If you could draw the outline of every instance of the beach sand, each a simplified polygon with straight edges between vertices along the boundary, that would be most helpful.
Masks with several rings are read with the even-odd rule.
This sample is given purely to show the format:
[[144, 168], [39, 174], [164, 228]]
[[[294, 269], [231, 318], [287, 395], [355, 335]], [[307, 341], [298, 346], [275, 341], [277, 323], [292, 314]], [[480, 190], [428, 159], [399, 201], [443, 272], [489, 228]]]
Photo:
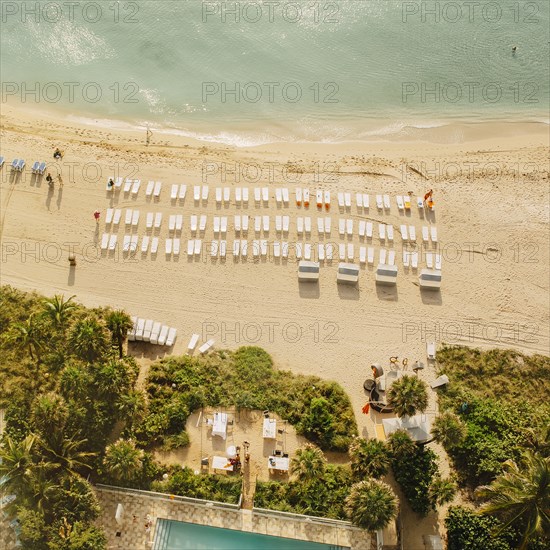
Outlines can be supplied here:
[[[548, 271], [549, 260], [548, 127], [541, 124], [516, 124], [514, 132], [501, 132], [496, 139], [489, 127], [477, 127], [479, 139], [440, 145], [425, 142], [322, 144], [280, 144], [240, 149], [154, 132], [150, 146], [145, 146], [145, 133], [90, 126], [6, 107], [1, 118], [1, 147], [6, 163], [1, 171], [1, 283], [47, 294], [74, 295], [87, 306], [108, 305], [176, 327], [179, 334], [173, 349], [141, 344], [129, 346], [131, 352], [148, 360], [170, 353], [184, 354], [192, 332], [215, 340], [216, 349], [258, 344], [272, 354], [277, 368], [337, 380], [350, 395], [362, 435], [374, 437], [373, 416], [360, 414], [366, 399], [362, 386], [373, 361], [386, 366], [390, 356], [426, 361], [426, 340], [482, 347], [514, 348], [523, 352], [549, 354]], [[332, 242], [354, 242], [356, 262], [360, 246], [374, 246], [376, 264], [380, 247], [376, 221], [394, 225], [394, 244], [385, 248], [395, 250], [399, 271], [396, 289], [375, 287], [373, 267], [362, 267], [358, 289], [338, 287], [335, 282], [337, 261], [322, 266], [319, 286], [298, 285], [294, 255], [287, 260], [234, 260], [229, 252], [226, 261], [211, 260], [205, 243], [212, 239], [213, 215], [229, 216], [228, 253], [234, 240], [233, 214], [271, 215], [270, 242], [276, 240], [274, 215], [290, 215], [289, 243], [296, 240], [296, 216], [312, 216], [311, 243], [326, 241], [318, 238], [314, 190], [318, 187], [332, 191]], [[141, 215], [137, 235], [144, 236], [146, 212], [164, 213], [157, 258], [98, 254], [107, 207], [140, 209]], [[417, 250], [422, 250], [421, 226], [436, 225], [442, 261], [443, 282], [441, 293], [419, 292], [417, 272], [402, 267], [401, 223], [416, 226]], [[186, 254], [190, 214], [209, 215], [200, 261], [187, 261]], [[433, 188], [436, 211], [423, 221], [414, 203], [409, 217], [398, 212], [394, 195], [421, 195]], [[166, 260], [163, 241], [168, 235], [168, 215], [177, 213], [185, 215], [180, 258]], [[420, 520], [407, 513], [404, 525], [410, 549], [422, 548], [421, 535], [437, 530], [439, 515]], [[138, 198], [106, 192], [105, 183], [112, 174], [142, 180]], [[352, 209], [339, 213], [336, 190], [370, 193], [370, 210], [358, 212], [353, 194]], [[52, 193], [46, 183], [30, 176], [33, 161], [45, 160], [56, 182]], [[312, 190], [311, 205], [308, 211], [296, 208], [293, 191], [296, 185]], [[207, 206], [193, 204], [192, 186], [206, 183], [211, 187]], [[360, 218], [375, 222], [373, 241], [360, 241], [356, 229]], [[146, 200], [144, 188], [150, 179], [164, 182], [159, 202]], [[217, 186], [232, 187], [231, 205], [218, 208], [213, 195]], [[269, 208], [254, 206], [253, 187], [270, 186]], [[354, 240], [339, 239], [338, 218], [354, 219]], [[188, 187], [185, 203], [171, 204], [170, 184], [185, 183]], [[248, 208], [235, 206], [233, 187], [248, 186], [251, 196]], [[288, 187], [292, 196], [288, 209], [275, 206], [275, 187]], [[374, 197], [382, 192], [391, 195], [391, 213], [377, 212]], [[8, 166], [12, 159], [22, 157], [28, 162], [22, 176], [15, 176]], [[67, 257], [72, 246], [77, 254], [77, 267], [70, 271]], [[428, 382], [436, 377], [433, 365], [419, 374]], [[55, 165], [52, 155], [57, 146], [64, 151], [64, 159]], [[124, 215], [117, 232], [120, 246], [125, 232]], [[430, 416], [436, 412], [436, 394], [431, 391]], [[92, 215], [97, 208], [102, 214], [98, 225]], [[248, 242], [255, 238], [252, 223]]]

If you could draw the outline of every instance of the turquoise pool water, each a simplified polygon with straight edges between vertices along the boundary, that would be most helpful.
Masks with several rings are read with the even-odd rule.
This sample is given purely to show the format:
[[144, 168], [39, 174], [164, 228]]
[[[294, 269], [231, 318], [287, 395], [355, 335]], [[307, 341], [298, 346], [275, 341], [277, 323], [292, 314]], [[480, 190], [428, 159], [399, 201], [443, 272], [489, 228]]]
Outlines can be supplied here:
[[174, 521], [159, 519], [157, 526], [153, 550], [338, 550], [343, 550], [344, 547], [334, 546], [285, 538], [281, 538], [245, 532]]

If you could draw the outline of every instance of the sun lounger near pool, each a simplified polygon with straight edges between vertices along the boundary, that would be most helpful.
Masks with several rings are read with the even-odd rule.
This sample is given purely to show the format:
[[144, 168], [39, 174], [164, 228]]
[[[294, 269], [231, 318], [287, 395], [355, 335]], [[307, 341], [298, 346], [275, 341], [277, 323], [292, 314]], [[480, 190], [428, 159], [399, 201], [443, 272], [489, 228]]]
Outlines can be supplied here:
[[394, 250], [390, 250], [388, 254], [388, 265], [392, 266], [395, 265], [395, 252]]
[[187, 185], [185, 184], [180, 184], [179, 189], [178, 198], [180, 201], [185, 199], [187, 189]]
[[385, 240], [385, 224], [381, 223], [377, 225], [379, 226], [378, 227], [379, 239], [381, 240]]
[[359, 257], [361, 265], [366, 263], [366, 247], [362, 246], [361, 246], [359, 250]]
[[167, 347], [171, 347], [174, 343], [176, 338], [177, 332], [175, 328], [171, 327], [168, 332], [165, 344]]
[[339, 251], [339, 258], [341, 261], [345, 261], [345, 255], [346, 251], [345, 244], [343, 243], [339, 243], [338, 247]]
[[144, 236], [142, 239], [141, 252], [143, 253], [147, 253], [149, 245], [150, 237], [148, 236]]
[[134, 181], [131, 192], [134, 197], [138, 195], [141, 183], [141, 180], [134, 180]]
[[397, 194], [396, 199], [397, 205], [399, 210], [401, 211], [404, 210], [404, 204], [402, 196], [398, 195]]
[[298, 187], [295, 190], [296, 204], [297, 206], [301, 206], [302, 204], [302, 188]]
[[108, 233], [104, 233], [102, 236], [101, 244], [101, 248], [102, 250], [106, 250], [108, 246], [109, 237], [110, 237]]
[[393, 241], [394, 239], [393, 226], [388, 224], [387, 226], [386, 224], [386, 232], [388, 241], [394, 242]]
[[177, 198], [179, 188], [177, 184], [172, 184], [171, 189], [171, 200], [175, 201]]
[[400, 227], [401, 237], [403, 241], [408, 241], [408, 237], [407, 226], [403, 224], [404, 225], [400, 225]]
[[160, 212], [155, 214], [155, 219], [154, 226], [157, 230], [158, 229], [161, 227], [162, 221], [162, 212], [161, 214]]
[[367, 261], [369, 265], [372, 265], [374, 262], [374, 249], [373, 247], [369, 247], [368, 249], [367, 256]]
[[201, 190], [200, 186], [194, 186], [194, 201], [196, 202], [200, 201], [201, 191]]
[[113, 208], [108, 208], [106, 212], [106, 217], [105, 221], [106, 225], [110, 225], [111, 224], [113, 220], [114, 210]]
[[391, 206], [390, 202], [390, 198], [389, 195], [385, 194], [383, 195], [383, 199], [384, 209], [386, 210], [390, 210]]
[[153, 194], [155, 198], [159, 198], [160, 196], [161, 191], [162, 187], [162, 183], [160, 182], [156, 182], [155, 185]]
[[165, 325], [162, 325], [158, 339], [158, 345], [165, 345], [166, 341], [168, 335], [169, 327]]
[[411, 225], [409, 227], [409, 240], [412, 242], [416, 242], [416, 235], [415, 226]]
[[432, 269], [433, 267], [433, 254], [431, 253], [426, 253], [426, 264], [429, 269]]
[[112, 235], [110, 236], [109, 245], [109, 250], [114, 250], [116, 246], [117, 240], [117, 235]]
[[282, 188], [282, 194], [283, 204], [287, 206], [288, 206], [289, 200], [289, 192], [288, 188]]
[[157, 345], [160, 333], [162, 326], [160, 322], [154, 322], [151, 331], [150, 339], [150, 343]]
[[215, 340], [211, 339], [204, 344], [200, 347], [199, 348], [199, 352], [202, 354], [206, 353], [213, 345]]
[[154, 255], [156, 254], [158, 250], [159, 238], [157, 237], [153, 237], [151, 243], [151, 254]]
[[197, 334], [193, 334], [188, 344], [187, 348], [189, 352], [194, 350], [197, 344], [199, 339], [199, 335]]
[[371, 222], [367, 222], [366, 225], [366, 237], [370, 239], [373, 235], [373, 223]]
[[380, 210], [384, 209], [383, 208], [383, 200], [382, 195], [376, 195], [376, 200], [377, 208]]
[[208, 200], [209, 192], [209, 186], [202, 186], [202, 201], [206, 202]]

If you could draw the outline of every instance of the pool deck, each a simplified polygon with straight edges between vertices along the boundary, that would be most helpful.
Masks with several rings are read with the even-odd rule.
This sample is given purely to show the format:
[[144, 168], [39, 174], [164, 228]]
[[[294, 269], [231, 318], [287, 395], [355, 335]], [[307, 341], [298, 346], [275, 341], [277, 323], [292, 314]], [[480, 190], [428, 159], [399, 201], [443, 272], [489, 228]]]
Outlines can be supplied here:
[[[164, 498], [149, 496], [144, 492], [134, 493], [120, 490], [95, 487], [102, 510], [98, 523], [105, 529], [109, 549], [139, 550], [152, 548], [157, 518], [167, 519], [229, 529], [233, 529], [280, 537], [290, 538], [350, 548], [354, 550], [371, 550], [371, 535], [365, 531], [351, 527], [343, 522], [339, 524], [322, 523], [299, 516], [269, 515], [236, 508], [225, 508], [207, 504], [198, 504], [171, 500], [169, 494]], [[124, 510], [120, 525], [115, 521], [115, 513], [119, 502]], [[151, 529], [146, 529], [147, 515], [152, 519]]]

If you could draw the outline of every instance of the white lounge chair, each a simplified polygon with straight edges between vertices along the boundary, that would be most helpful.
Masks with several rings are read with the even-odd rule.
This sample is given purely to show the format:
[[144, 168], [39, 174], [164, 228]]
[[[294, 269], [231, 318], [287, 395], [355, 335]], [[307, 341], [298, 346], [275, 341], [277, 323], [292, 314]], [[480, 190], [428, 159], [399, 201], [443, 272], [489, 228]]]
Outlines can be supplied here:
[[344, 194], [345, 204], [346, 208], [351, 208], [351, 193], [347, 192]]
[[225, 187], [223, 191], [223, 197], [224, 203], [229, 203], [230, 201], [230, 189], [229, 187]]
[[[211, 257], [217, 257], [219, 249], [219, 243], [217, 240], [213, 240], [210, 244], [210, 253]], [[193, 250], [194, 248], [194, 241], [193, 243]]]
[[224, 235], [227, 233], [227, 228], [228, 220], [227, 216], [222, 216], [220, 220], [220, 232], [223, 236]]
[[175, 229], [175, 225], [176, 215], [170, 215], [169, 218], [169, 232], [173, 232]]
[[440, 271], [441, 270], [442, 260], [441, 255], [439, 254], [435, 254], [435, 269]]
[[175, 225], [175, 229], [177, 232], [181, 232], [183, 227], [183, 215], [181, 214], [177, 214], [176, 217]]
[[408, 235], [407, 226], [403, 224], [400, 226], [401, 237], [403, 241], [408, 241]]
[[124, 192], [125, 194], [130, 193], [133, 182], [134, 181], [130, 179], [126, 179], [124, 183], [123, 193]]
[[201, 194], [201, 190], [200, 186], [194, 186], [194, 193], [193, 191], [194, 201], [199, 203]]
[[275, 191], [275, 196], [277, 205], [280, 206], [282, 205], [282, 192], [280, 188], [276, 188]]
[[384, 209], [386, 210], [390, 210], [391, 206], [390, 203], [390, 199], [389, 195], [385, 194], [383, 195], [383, 199]]
[[154, 220], [154, 213], [152, 212], [148, 212], [146, 215], [146, 229], [152, 229]]
[[344, 236], [345, 234], [345, 219], [339, 219], [339, 234], [340, 236]]
[[379, 239], [381, 240], [385, 240], [385, 224], [381, 223], [378, 224]]
[[158, 339], [158, 345], [165, 345], [166, 340], [168, 335], [169, 327], [165, 325], [162, 325]]
[[209, 192], [209, 186], [202, 186], [202, 192], [201, 197], [203, 202], [205, 202], [208, 200]]
[[108, 248], [108, 244], [110, 235], [108, 233], [104, 233], [102, 236], [101, 243], [101, 250], [105, 250]]
[[416, 242], [416, 234], [415, 227], [414, 225], [410, 225], [409, 228], [409, 240], [412, 242]]
[[404, 210], [404, 204], [402, 196], [398, 195], [397, 194], [396, 199], [397, 205], [399, 210], [401, 211]]
[[369, 247], [368, 249], [367, 256], [367, 261], [369, 265], [372, 265], [374, 262], [374, 249], [373, 247]]
[[411, 206], [410, 197], [409, 195], [405, 195], [401, 198], [403, 198], [404, 207], [406, 210], [410, 210]]
[[267, 203], [269, 199], [269, 188], [267, 187], [263, 187], [262, 190], [262, 199], [264, 203]]
[[431, 341], [426, 343], [426, 351], [428, 359], [433, 360], [435, 360], [436, 356], [436, 346], [435, 342]]
[[261, 253], [262, 257], [266, 257], [267, 256], [268, 248], [268, 242], [266, 239], [262, 239], [260, 243], [261, 247]]
[[195, 256], [199, 256], [201, 252], [202, 248], [202, 240], [200, 239], [195, 239], [194, 246], [194, 252]]
[[141, 252], [145, 254], [146, 253], [147, 253], [149, 247], [150, 237], [148, 236], [144, 236], [142, 239]]
[[199, 335], [197, 334], [193, 334], [188, 344], [187, 348], [189, 352], [193, 351], [195, 348], [197, 344], [199, 339]]
[[165, 242], [165, 251], [166, 255], [171, 255], [172, 253], [172, 247], [173, 241], [172, 243], [172, 238], [167, 238]]
[[356, 205], [358, 209], [362, 209], [363, 207], [363, 197], [362, 193], [356, 193], [355, 198], [356, 196]]
[[359, 237], [365, 237], [366, 225], [366, 221], [364, 220], [359, 220], [358, 227], [358, 231]]
[[153, 237], [151, 243], [151, 254], [154, 255], [156, 254], [158, 250], [159, 238], [157, 237]]
[[301, 206], [302, 204], [302, 189], [301, 187], [297, 187], [295, 190], [296, 204], [297, 206]]
[[305, 243], [304, 248], [304, 259], [309, 261], [310, 260], [311, 260], [312, 247], [311, 243]]
[[234, 218], [234, 228], [236, 233], [240, 233], [241, 229], [241, 216], [239, 215], [235, 215]]
[[383, 208], [383, 200], [382, 195], [376, 195], [376, 202], [378, 210], [382, 210]]
[[284, 233], [288, 233], [289, 229], [290, 219], [290, 217], [285, 215], [282, 219], [283, 231]]
[[143, 335], [143, 341], [147, 342], [151, 341], [150, 340], [152, 329], [154, 322], [154, 321], [149, 319], [145, 321]]
[[270, 217], [268, 216], [263, 216], [263, 229], [264, 233], [268, 233], [270, 228]]
[[241, 240], [241, 257], [246, 258], [248, 253], [248, 242], [245, 240]]
[[321, 189], [317, 189], [316, 192], [316, 203], [317, 207], [322, 209], [323, 205], [323, 192]]
[[326, 235], [330, 235], [331, 231], [331, 218], [329, 217], [325, 217], [324, 222], [324, 230]]
[[325, 246], [325, 251], [326, 259], [328, 262], [332, 262], [333, 258], [334, 248], [334, 244], [332, 243], [327, 243]]
[[390, 250], [388, 253], [388, 265], [392, 266], [395, 265], [395, 252], [394, 250]]
[[347, 219], [346, 222], [346, 232], [348, 236], [352, 236], [353, 234], [353, 220], [351, 219]]
[[393, 242], [394, 238], [393, 226], [389, 224], [387, 224], [386, 227], [386, 233], [388, 241]]
[[303, 218], [301, 217], [297, 217], [296, 223], [297, 225], [297, 234], [302, 236], [304, 227]]
[[135, 197], [138, 195], [141, 183], [141, 180], [134, 180], [131, 193]]
[[254, 199], [256, 203], [260, 203], [261, 201], [261, 188], [257, 187], [255, 187], [254, 190]]
[[233, 255], [235, 259], [239, 257], [240, 253], [240, 240], [237, 239], [233, 241]]
[[404, 267], [408, 268], [410, 264], [410, 252], [405, 250], [403, 252], [403, 263]]
[[429, 240], [429, 230], [428, 226], [423, 226], [422, 229], [422, 237], [423, 241], [427, 243]]
[[158, 344], [158, 340], [162, 326], [160, 322], [154, 322], [151, 331], [150, 339], [150, 343], [154, 344]]
[[185, 199], [187, 189], [187, 185], [185, 184], [180, 184], [179, 188], [178, 199], [181, 201]]
[[130, 247], [131, 240], [131, 236], [129, 235], [125, 235], [123, 239], [123, 252], [128, 252]]
[[431, 239], [433, 243], [437, 243], [438, 241], [437, 231], [437, 227], [433, 226], [430, 228], [431, 234]]
[[177, 332], [175, 328], [171, 327], [168, 332], [168, 333], [165, 344], [168, 347], [172, 347], [175, 341]]
[[214, 218], [213, 225], [213, 229], [214, 235], [218, 235], [220, 230], [220, 217], [215, 216]]
[[309, 208], [310, 200], [310, 193], [309, 188], [304, 188], [303, 191], [303, 203], [305, 208]]
[[317, 228], [319, 236], [324, 234], [324, 222], [323, 218], [317, 218]]
[[282, 216], [278, 215], [276, 216], [275, 217], [275, 228], [276, 232], [280, 233], [282, 230]]
[[171, 200], [173, 201], [177, 200], [178, 192], [179, 188], [177, 184], [172, 184], [171, 189]]
[[247, 188], [243, 188], [242, 191], [242, 201], [245, 206], [247, 206], [249, 201], [249, 189]]
[[344, 243], [339, 243], [338, 247], [339, 253], [339, 260], [341, 261], [345, 261], [346, 248]]
[[330, 190], [329, 192], [328, 190], [324, 192], [324, 196], [325, 210], [327, 210], [327, 212], [330, 208], [331, 200]]
[[111, 251], [115, 249], [117, 241], [117, 235], [113, 234], [110, 236], [109, 245], [109, 250], [111, 250]]
[[305, 233], [307, 234], [311, 234], [311, 217], [305, 217], [304, 219], [304, 223]]
[[190, 220], [190, 228], [191, 232], [193, 235], [196, 234], [198, 225], [198, 216], [196, 215], [191, 215]]
[[429, 269], [432, 269], [433, 267], [433, 253], [426, 253], [426, 264]]
[[106, 212], [106, 217], [105, 221], [106, 225], [110, 225], [112, 223], [114, 214], [114, 209], [112, 208], [108, 208]]
[[162, 221], [162, 213], [158, 212], [155, 214], [155, 218], [154, 225], [155, 229], [159, 229], [161, 227]]
[[365, 209], [369, 209], [370, 203], [369, 199], [369, 195], [365, 193], [363, 193], [363, 208]]
[[413, 251], [411, 255], [411, 266], [413, 269], [417, 269], [418, 267], [418, 253], [417, 251]]
[[209, 349], [210, 350], [214, 343], [214, 341], [215, 340], [211, 339], [206, 342], [206, 343], [199, 347], [199, 352], [202, 354], [206, 353]]
[[385, 249], [380, 249], [379, 254], [379, 264], [384, 265], [386, 264], [386, 255], [387, 253]]
[[187, 250], [187, 255], [189, 256], [193, 256], [194, 254], [194, 246], [195, 242], [194, 239], [190, 239], [189, 241], [188, 239]]
[[273, 246], [273, 254], [275, 258], [279, 258], [280, 256], [281, 249], [281, 245], [279, 241], [274, 241]]
[[161, 191], [162, 187], [162, 183], [160, 182], [156, 182], [153, 195], [154, 195], [154, 198], [159, 198], [160, 196]]
[[126, 209], [125, 214], [125, 225], [131, 225], [132, 221], [132, 216], [133, 212], [132, 209]]
[[359, 259], [361, 264], [365, 264], [366, 262], [366, 253], [367, 255], [366, 247], [362, 246], [359, 249]]
[[243, 215], [242, 218], [242, 231], [245, 233], [247, 233], [249, 228], [249, 216], [247, 215]]
[[204, 232], [206, 230], [207, 220], [207, 215], [204, 215], [204, 214], [200, 216], [199, 221], [199, 230], [200, 232]]
[[372, 238], [373, 234], [373, 223], [371, 222], [367, 222], [366, 225], [366, 237], [370, 239]]
[[254, 240], [252, 241], [253, 257], [256, 258], [259, 256], [260, 252], [260, 241], [258, 240]]
[[215, 200], [218, 205], [221, 205], [222, 199], [222, 188], [218, 187], [215, 190]]
[[254, 222], [254, 229], [256, 233], [260, 233], [261, 231], [261, 223], [262, 219], [261, 216], [255, 216]]
[[295, 252], [296, 258], [297, 260], [301, 260], [302, 257], [303, 245], [301, 242], [297, 242], [295, 245]]
[[354, 247], [353, 243], [348, 243], [347, 246], [347, 255], [348, 261], [352, 261], [354, 258]]
[[284, 240], [281, 244], [281, 254], [283, 258], [288, 258], [289, 250], [289, 243], [285, 241]]
[[121, 218], [122, 210], [120, 209], [115, 209], [113, 219], [113, 225], [115, 225], [115, 226], [119, 224]]
[[173, 255], [177, 257], [180, 253], [180, 239], [178, 238], [174, 238], [173, 241]]
[[242, 201], [242, 188], [240, 187], [236, 187], [235, 190], [235, 200], [237, 205], [240, 205]]
[[318, 243], [318, 260], [320, 261], [324, 261], [325, 257], [325, 249], [324, 244], [320, 243], [319, 245]]
[[122, 187], [123, 182], [123, 178], [119, 176], [115, 180], [115, 189], [116, 191], [120, 191]]
[[143, 341], [143, 335], [145, 327], [145, 323], [146, 319], [138, 318], [137, 321], [137, 325], [135, 335], [135, 339], [138, 341]]
[[289, 202], [289, 192], [288, 188], [282, 188], [282, 194], [283, 204], [287, 206], [288, 206]]
[[137, 227], [139, 223], [140, 215], [140, 211], [138, 210], [134, 210], [132, 216], [132, 225], [133, 227]]

